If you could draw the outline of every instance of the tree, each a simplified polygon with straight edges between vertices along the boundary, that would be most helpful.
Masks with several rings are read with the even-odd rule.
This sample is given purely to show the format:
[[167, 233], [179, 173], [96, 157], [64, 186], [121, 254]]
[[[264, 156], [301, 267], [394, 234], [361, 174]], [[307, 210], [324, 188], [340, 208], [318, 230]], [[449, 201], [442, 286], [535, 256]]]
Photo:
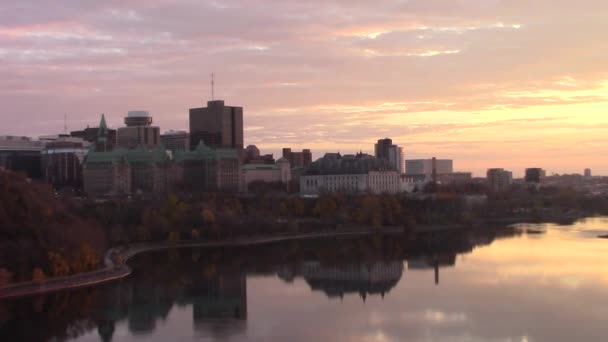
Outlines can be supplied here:
[[330, 195], [323, 195], [318, 198], [313, 211], [314, 215], [315, 215], [322, 219], [327, 219], [335, 217], [338, 207], [335, 199]]
[[45, 280], [46, 279], [46, 275], [42, 269], [38, 267], [37, 267], [33, 269], [32, 274], [32, 280], [34, 281], [41, 282]]
[[70, 266], [67, 260], [63, 256], [60, 252], [54, 251], [50, 251], [48, 254], [50, 269], [52, 276], [56, 277], [69, 275], [71, 273]]
[[13, 273], [9, 271], [5, 268], [0, 268], [0, 287], [8, 285], [13, 281]]

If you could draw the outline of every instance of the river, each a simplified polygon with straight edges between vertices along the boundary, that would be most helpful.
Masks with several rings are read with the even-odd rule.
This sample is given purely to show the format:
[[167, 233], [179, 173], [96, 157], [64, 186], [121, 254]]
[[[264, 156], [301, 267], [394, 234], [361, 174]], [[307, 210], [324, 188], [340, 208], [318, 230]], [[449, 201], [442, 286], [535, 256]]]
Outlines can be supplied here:
[[596, 238], [608, 232], [608, 218], [593, 218], [562, 226], [550, 224], [486, 228], [469, 231], [436, 232], [404, 236], [397, 235], [284, 242], [252, 247], [170, 250], [139, 255], [132, 259], [133, 274], [124, 280], [96, 287], [0, 302], [0, 341], [379, 341], [605, 341], [608, 312], [608, 240]]

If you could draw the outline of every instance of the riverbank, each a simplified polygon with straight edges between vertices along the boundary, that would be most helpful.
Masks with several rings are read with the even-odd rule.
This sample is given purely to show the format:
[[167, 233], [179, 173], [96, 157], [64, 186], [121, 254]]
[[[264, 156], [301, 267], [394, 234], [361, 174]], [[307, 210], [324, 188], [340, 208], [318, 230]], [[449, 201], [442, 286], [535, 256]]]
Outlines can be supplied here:
[[370, 229], [353, 231], [329, 232], [258, 237], [234, 238], [221, 241], [191, 241], [147, 243], [134, 244], [112, 248], [106, 252], [104, 259], [104, 267], [98, 270], [64, 277], [54, 278], [38, 281], [32, 281], [17, 283], [0, 288], [0, 300], [36, 295], [60, 291], [99, 285], [124, 278], [130, 275], [133, 270], [125, 263], [131, 258], [140, 253], [150, 252], [173, 248], [203, 248], [249, 246], [288, 241], [326, 238], [366, 236], [376, 234], [400, 234], [404, 232], [403, 228], [398, 227], [386, 228], [380, 229]]

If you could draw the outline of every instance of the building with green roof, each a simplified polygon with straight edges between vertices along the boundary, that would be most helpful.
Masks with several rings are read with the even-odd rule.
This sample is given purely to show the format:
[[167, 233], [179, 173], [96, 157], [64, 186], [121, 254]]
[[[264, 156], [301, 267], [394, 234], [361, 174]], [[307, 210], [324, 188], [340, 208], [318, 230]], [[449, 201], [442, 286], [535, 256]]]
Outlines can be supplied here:
[[213, 149], [206, 145], [201, 141], [194, 150], [188, 151], [176, 151], [174, 160], [175, 176], [182, 188], [192, 191], [238, 191], [240, 182], [240, 159], [236, 149], [221, 148]]

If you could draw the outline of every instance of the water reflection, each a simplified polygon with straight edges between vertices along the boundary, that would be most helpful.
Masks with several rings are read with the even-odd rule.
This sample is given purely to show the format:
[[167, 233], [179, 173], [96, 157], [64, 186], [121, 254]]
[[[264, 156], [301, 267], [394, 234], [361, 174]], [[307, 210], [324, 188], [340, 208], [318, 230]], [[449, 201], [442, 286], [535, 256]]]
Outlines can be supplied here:
[[127, 279], [100, 287], [0, 303], [0, 340], [39, 341], [47, 340], [122, 341], [137, 339], [162, 341], [169, 340], [220, 340], [224, 341], [311, 340], [355, 341], [364, 340], [523, 340], [596, 340], [602, 330], [602, 320], [608, 313], [605, 271], [595, 266], [608, 260], [606, 241], [591, 237], [589, 226], [608, 225], [607, 221], [587, 222], [574, 229], [550, 226], [451, 232], [349, 239], [344, 238], [283, 243], [255, 247], [168, 251], [141, 255], [131, 261], [135, 273]]

